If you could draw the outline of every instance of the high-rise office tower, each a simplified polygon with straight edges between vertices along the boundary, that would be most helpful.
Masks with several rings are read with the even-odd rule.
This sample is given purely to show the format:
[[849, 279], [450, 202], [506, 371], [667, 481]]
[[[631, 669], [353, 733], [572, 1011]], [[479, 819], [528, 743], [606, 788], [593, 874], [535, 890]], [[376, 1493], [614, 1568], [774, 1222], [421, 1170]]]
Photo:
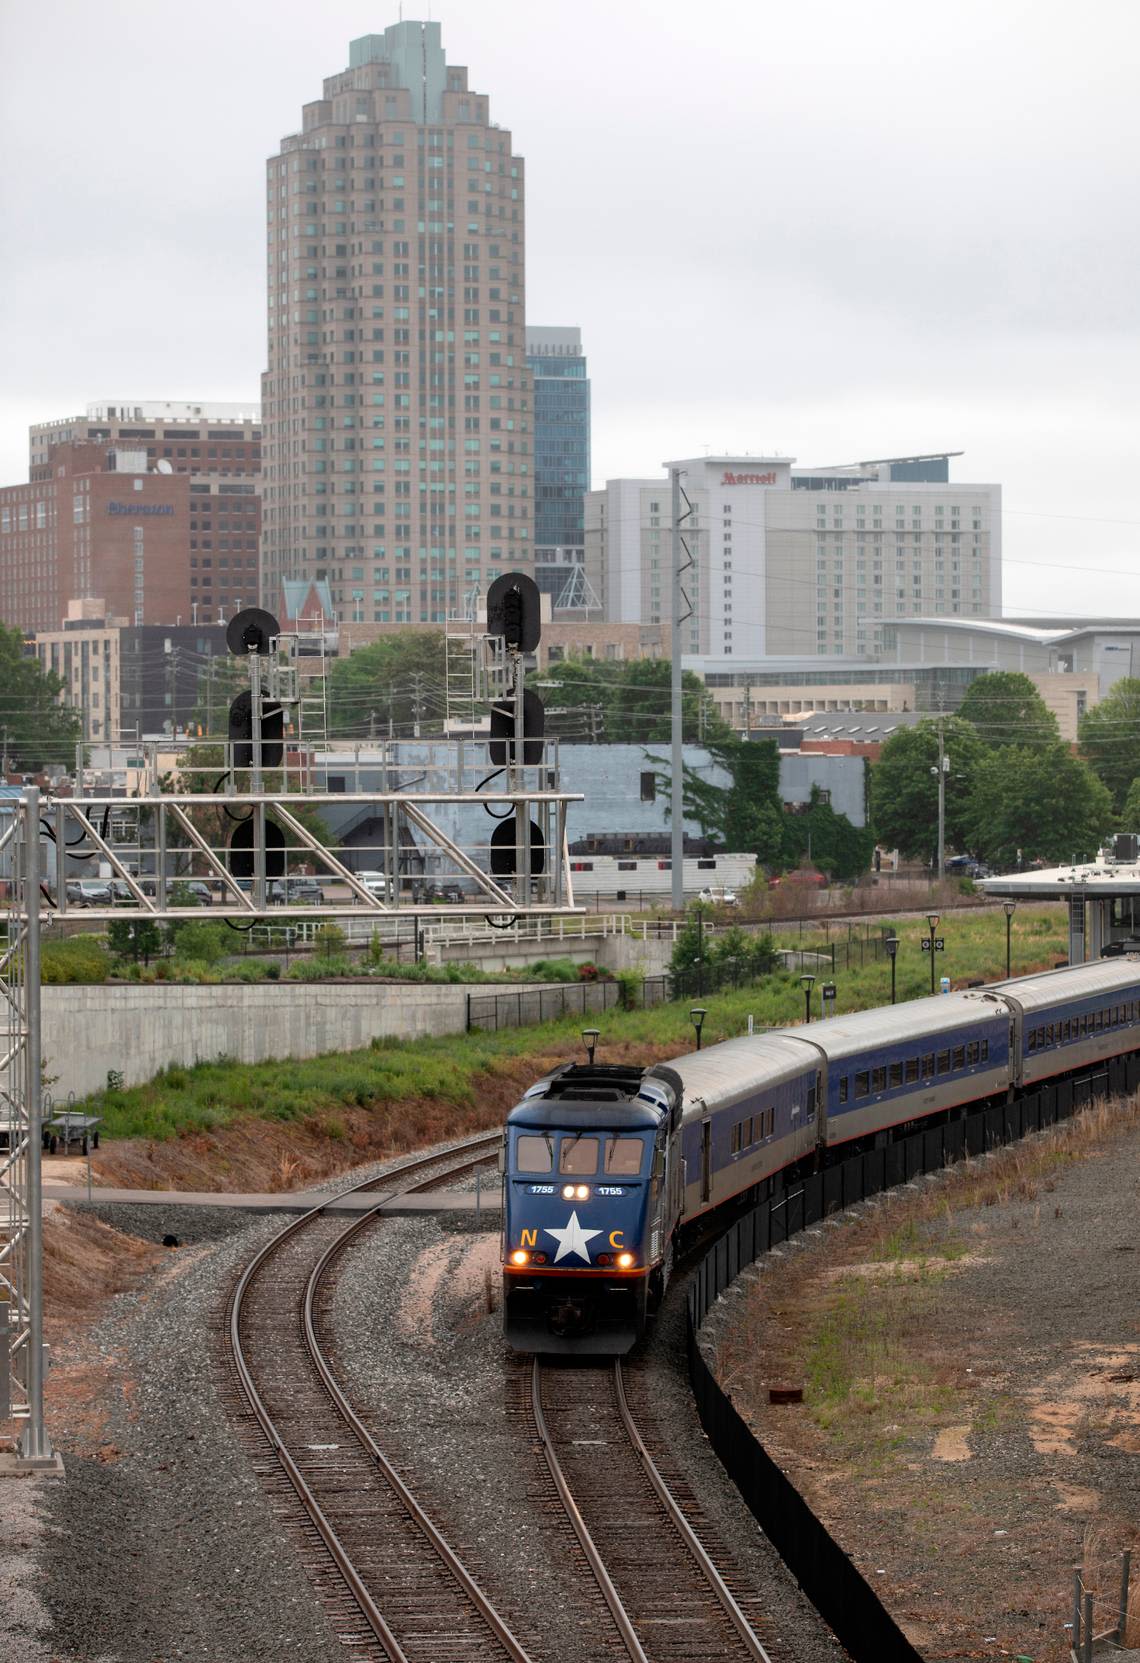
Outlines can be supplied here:
[[402, 22], [351, 43], [349, 69], [324, 81], [324, 96], [303, 109], [303, 126], [268, 163], [268, 368], [263, 385], [265, 509], [261, 592], [270, 598], [285, 578], [326, 579], [341, 620], [377, 626], [440, 622], [505, 569], [532, 569], [531, 379], [525, 360], [524, 170], [507, 131], [491, 124], [487, 97], [468, 90], [466, 69], [446, 64], [438, 23]]
[[535, 576], [540, 589], [551, 594], [554, 606], [582, 612], [588, 606], [584, 569], [584, 497], [590, 486], [590, 388], [579, 328], [530, 326], [526, 331], [527, 361], [534, 378], [534, 534]]

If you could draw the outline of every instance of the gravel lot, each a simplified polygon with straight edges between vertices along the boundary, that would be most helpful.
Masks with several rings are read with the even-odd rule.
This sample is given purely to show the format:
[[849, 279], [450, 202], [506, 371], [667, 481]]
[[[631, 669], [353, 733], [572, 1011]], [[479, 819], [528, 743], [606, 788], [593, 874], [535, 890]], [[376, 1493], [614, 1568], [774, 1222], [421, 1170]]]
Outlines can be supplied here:
[[[49, 1425], [66, 1465], [66, 1480], [14, 1480], [5, 1495], [0, 1550], [21, 1598], [0, 1603], [0, 1654], [33, 1663], [172, 1663], [175, 1658], [234, 1663], [292, 1657], [322, 1663], [344, 1656], [228, 1420], [221, 1352], [212, 1329], [236, 1271], [281, 1222], [205, 1208], [178, 1213], [179, 1246], [134, 1292], [114, 1298], [100, 1321], [62, 1349], [50, 1376]], [[476, 1232], [467, 1218], [384, 1220], [349, 1251], [329, 1313], [346, 1381], [380, 1437], [540, 1663], [593, 1663], [609, 1630], [592, 1592], [585, 1603], [564, 1534], [532, 1510], [540, 1473], [517, 1393], [521, 1366], [503, 1351], [497, 1307], [497, 1232]], [[673, 1457], [684, 1469], [716, 1535], [768, 1599], [773, 1662], [838, 1663], [842, 1654], [786, 1576], [704, 1443], [684, 1384], [683, 1300], [672, 1298], [647, 1357]], [[162, 1236], [152, 1208], [113, 1209], [119, 1227]]]

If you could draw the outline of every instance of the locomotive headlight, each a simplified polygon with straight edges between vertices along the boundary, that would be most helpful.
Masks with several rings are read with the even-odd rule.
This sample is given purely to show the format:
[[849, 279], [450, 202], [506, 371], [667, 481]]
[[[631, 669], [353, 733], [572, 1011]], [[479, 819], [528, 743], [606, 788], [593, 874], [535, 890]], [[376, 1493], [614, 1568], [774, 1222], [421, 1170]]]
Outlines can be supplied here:
[[622, 1252], [617, 1256], [616, 1263], [619, 1269], [627, 1269], [632, 1268], [635, 1262], [634, 1255], [629, 1252]]
[[572, 1200], [575, 1195], [575, 1185], [568, 1184], [563, 1186], [562, 1193], [563, 1199]]
[[590, 1192], [589, 1187], [585, 1185], [579, 1185], [575, 1187], [574, 1195], [577, 1200], [585, 1200], [589, 1198]]
[[525, 1250], [517, 1249], [511, 1252], [510, 1259], [511, 1263], [516, 1266], [525, 1266], [529, 1261], [529, 1255]]

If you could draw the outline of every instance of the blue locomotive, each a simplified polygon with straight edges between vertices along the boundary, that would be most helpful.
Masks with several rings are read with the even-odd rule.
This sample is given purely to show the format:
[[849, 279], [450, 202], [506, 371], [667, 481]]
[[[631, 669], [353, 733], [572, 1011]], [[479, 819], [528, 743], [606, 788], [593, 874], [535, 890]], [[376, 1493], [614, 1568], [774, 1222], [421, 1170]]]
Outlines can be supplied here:
[[732, 1039], [653, 1067], [566, 1064], [534, 1084], [508, 1116], [505, 1135], [502, 1257], [505, 1337], [515, 1349], [541, 1353], [622, 1354], [635, 1343], [666, 1286], [681, 1232], [719, 1209], [762, 1198], [770, 1179], [808, 1170], [951, 1116], [1140, 1048], [1140, 958], [1129, 957], [1048, 972], [986, 987], [840, 1016], [803, 1026]]

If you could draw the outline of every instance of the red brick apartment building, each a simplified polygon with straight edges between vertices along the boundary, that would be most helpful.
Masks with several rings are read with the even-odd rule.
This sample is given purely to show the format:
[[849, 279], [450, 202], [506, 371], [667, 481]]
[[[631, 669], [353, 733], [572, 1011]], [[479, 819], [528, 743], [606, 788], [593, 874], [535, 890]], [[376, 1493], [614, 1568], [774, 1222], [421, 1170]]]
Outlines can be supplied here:
[[[216, 623], [257, 600], [260, 526], [260, 429], [250, 417], [229, 420], [211, 406], [147, 406], [91, 406], [87, 416], [33, 427], [29, 483], [0, 488], [0, 621], [30, 632], [59, 629], [72, 599], [99, 597], [108, 613], [134, 625]], [[153, 410], [200, 412], [184, 418], [144, 419]]]

